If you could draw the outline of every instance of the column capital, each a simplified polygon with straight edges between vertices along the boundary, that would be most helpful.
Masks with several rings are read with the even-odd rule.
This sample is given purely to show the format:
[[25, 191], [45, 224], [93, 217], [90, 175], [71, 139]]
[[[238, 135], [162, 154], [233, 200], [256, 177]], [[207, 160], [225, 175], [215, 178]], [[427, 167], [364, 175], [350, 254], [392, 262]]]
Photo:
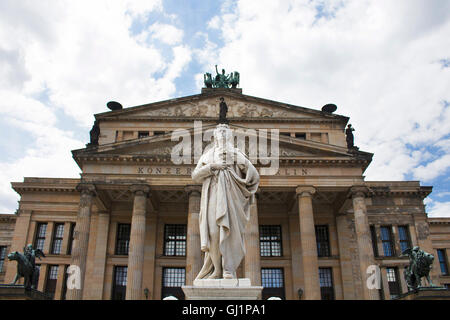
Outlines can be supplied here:
[[311, 197], [316, 191], [316, 189], [312, 186], [298, 186], [296, 189], [296, 195], [299, 196], [306, 196]]
[[184, 189], [186, 193], [187, 193], [189, 197], [191, 194], [194, 195], [200, 196], [201, 195], [202, 187], [201, 185], [186, 185]]
[[149, 196], [150, 191], [150, 187], [148, 185], [144, 184], [135, 184], [130, 186], [130, 191], [136, 195], [140, 195]]
[[76, 190], [80, 192], [82, 194], [88, 194], [92, 196], [95, 196], [96, 194], [96, 189], [94, 184], [90, 183], [80, 183], [76, 186]]
[[356, 185], [358, 186], [353, 186], [350, 188], [349, 195], [350, 196], [353, 198], [361, 197], [364, 198], [369, 194], [369, 190], [366, 186], [362, 185]]

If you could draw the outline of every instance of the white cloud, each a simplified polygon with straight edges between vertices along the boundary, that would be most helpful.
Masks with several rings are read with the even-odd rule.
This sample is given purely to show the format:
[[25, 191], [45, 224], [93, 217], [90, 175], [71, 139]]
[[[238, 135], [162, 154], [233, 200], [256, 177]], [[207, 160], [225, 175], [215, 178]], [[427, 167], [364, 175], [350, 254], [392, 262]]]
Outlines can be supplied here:
[[173, 45], [178, 44], [182, 41], [184, 35], [183, 30], [179, 29], [172, 25], [159, 23], [153, 23], [148, 29], [148, 37], [156, 39], [165, 43], [169, 45]]
[[450, 218], [450, 202], [442, 202], [430, 200], [427, 204], [426, 210], [428, 214], [428, 217], [446, 217]]
[[[356, 129], [355, 142], [363, 150], [375, 153], [374, 161], [366, 172], [367, 179], [386, 180], [403, 180], [406, 174], [413, 174], [420, 179], [432, 179], [445, 171], [447, 158], [444, 154], [436, 159], [424, 148], [428, 145], [438, 147], [443, 144], [442, 139], [450, 133], [450, 109], [442, 101], [450, 101], [450, 82], [449, 71], [436, 61], [449, 56], [450, 44], [447, 40], [450, 33], [450, 3], [439, 1], [370, 1], [366, 0], [328, 1], [256, 1], [238, 1], [237, 6], [222, 13], [219, 28], [225, 41], [218, 60], [229, 71], [238, 70], [241, 74], [241, 86], [245, 93], [317, 109], [329, 102], [338, 104], [337, 113], [350, 116], [350, 121]], [[319, 18], [317, 6], [323, 6], [322, 11], [326, 15]], [[413, 146], [420, 151], [407, 148], [406, 143]], [[220, 18], [213, 18], [214, 26]], [[429, 173], [427, 169], [433, 169], [436, 173]]]
[[[87, 141], [78, 141], [74, 132], [63, 128], [61, 121], [61, 111], [65, 113], [64, 122], [72, 120], [71, 129], [81, 125], [86, 134], [92, 126], [94, 113], [108, 111], [105, 105], [107, 101], [114, 100], [121, 102], [126, 107], [169, 98], [174, 94], [176, 89], [174, 83], [191, 59], [191, 49], [181, 43], [183, 31], [168, 24], [160, 24], [152, 30], [155, 36], [169, 45], [164, 52], [153, 44], [140, 42], [141, 35], [134, 34], [131, 29], [134, 24], [147, 24], [150, 11], [155, 12], [166, 18], [172, 16], [164, 14], [161, 0], [73, 1], [13, 1], [5, 0], [0, 2], [0, 114], [9, 125], [29, 133], [33, 140], [23, 144], [33, 146], [29, 149], [23, 149], [23, 155], [15, 161], [1, 162], [0, 183], [0, 212], [11, 212], [15, 210], [18, 197], [10, 187], [10, 181], [20, 181], [26, 176], [78, 177], [79, 170], [69, 153], [73, 149], [82, 148]], [[172, 55], [167, 55], [167, 50], [171, 51]]]

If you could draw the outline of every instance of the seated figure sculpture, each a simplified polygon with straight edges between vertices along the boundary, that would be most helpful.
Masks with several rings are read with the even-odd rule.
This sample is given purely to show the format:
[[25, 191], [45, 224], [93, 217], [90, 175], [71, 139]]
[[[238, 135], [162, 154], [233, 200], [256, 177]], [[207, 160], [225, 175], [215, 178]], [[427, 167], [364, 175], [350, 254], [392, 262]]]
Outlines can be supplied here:
[[254, 196], [259, 184], [259, 175], [256, 169], [243, 152], [233, 146], [233, 134], [227, 124], [219, 124], [214, 131], [214, 147], [206, 150], [200, 158], [196, 167], [192, 174], [193, 181], [202, 184], [201, 204], [199, 218], [201, 249], [205, 254], [204, 263], [196, 279], [235, 279], [237, 269], [245, 254], [244, 237], [244, 230], [250, 216], [250, 206], [254, 201]]

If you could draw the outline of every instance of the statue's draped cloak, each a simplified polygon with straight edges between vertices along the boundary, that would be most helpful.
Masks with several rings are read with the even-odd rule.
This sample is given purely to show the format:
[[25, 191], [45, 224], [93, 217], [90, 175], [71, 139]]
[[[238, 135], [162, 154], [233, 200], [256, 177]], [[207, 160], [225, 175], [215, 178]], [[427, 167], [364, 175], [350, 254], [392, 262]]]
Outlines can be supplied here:
[[211, 164], [216, 163], [214, 150], [217, 148], [212, 148], [202, 155], [192, 175], [193, 180], [199, 183], [203, 182], [199, 220], [201, 248], [205, 253], [204, 264], [196, 279], [206, 278], [215, 270], [209, 253], [210, 243], [209, 234], [208, 219], [215, 219], [220, 231], [219, 249], [223, 259], [223, 266], [225, 270], [236, 270], [245, 254], [244, 237], [244, 230], [250, 216], [250, 206], [254, 201], [254, 196], [259, 184], [259, 175], [256, 169], [242, 152], [234, 148], [232, 152], [236, 155], [235, 162], [225, 169], [213, 174], [211, 170]]

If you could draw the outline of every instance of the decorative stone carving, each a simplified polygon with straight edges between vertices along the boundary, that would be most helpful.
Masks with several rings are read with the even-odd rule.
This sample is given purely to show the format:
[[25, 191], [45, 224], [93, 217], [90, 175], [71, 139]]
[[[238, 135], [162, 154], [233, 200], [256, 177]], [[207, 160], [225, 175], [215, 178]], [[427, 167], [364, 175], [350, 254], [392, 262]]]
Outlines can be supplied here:
[[[176, 105], [175, 106], [155, 108], [134, 113], [132, 116], [175, 117], [205, 117], [216, 118], [219, 113], [220, 99], [216, 97], [211, 98], [207, 98], [194, 102], [183, 102]], [[239, 117], [250, 118], [261, 117], [266, 118], [270, 117], [289, 118], [303, 116], [300, 112], [292, 111], [282, 107], [272, 106], [267, 106], [249, 102], [230, 97], [226, 97], [228, 106], [230, 106], [227, 115], [228, 118]], [[304, 117], [311, 117], [305, 114]]]

